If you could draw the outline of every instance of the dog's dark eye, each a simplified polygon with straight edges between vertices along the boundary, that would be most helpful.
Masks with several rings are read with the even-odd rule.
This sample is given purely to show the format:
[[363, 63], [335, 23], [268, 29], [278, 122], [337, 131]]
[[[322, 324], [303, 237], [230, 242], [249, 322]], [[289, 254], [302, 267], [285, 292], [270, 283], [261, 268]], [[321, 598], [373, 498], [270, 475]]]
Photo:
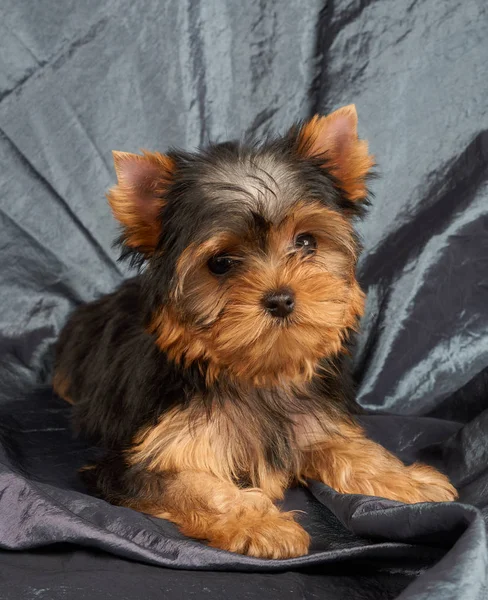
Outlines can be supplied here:
[[237, 261], [228, 256], [224, 255], [221, 255], [210, 258], [207, 264], [209, 269], [213, 274], [218, 275], [223, 275], [230, 271], [236, 264]]
[[301, 234], [296, 237], [295, 242], [295, 247], [301, 249], [308, 255], [313, 254], [317, 247], [317, 242], [313, 235], [306, 233], [305, 234]]

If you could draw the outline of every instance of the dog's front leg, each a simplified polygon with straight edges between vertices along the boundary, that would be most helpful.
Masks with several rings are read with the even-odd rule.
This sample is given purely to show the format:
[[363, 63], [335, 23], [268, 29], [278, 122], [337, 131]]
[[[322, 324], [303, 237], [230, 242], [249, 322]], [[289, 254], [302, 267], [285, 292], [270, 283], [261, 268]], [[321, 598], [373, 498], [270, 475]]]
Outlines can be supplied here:
[[220, 480], [210, 473], [185, 471], [167, 476], [160, 506], [154, 509], [153, 514], [171, 521], [178, 525], [182, 533], [190, 537], [207, 540], [211, 546], [256, 557], [282, 559], [307, 554], [309, 545], [309, 537], [303, 528], [294, 521], [293, 514], [288, 512], [281, 512], [261, 490], [256, 488], [241, 489], [233, 483]]
[[449, 501], [456, 500], [457, 494], [447, 477], [432, 467], [417, 463], [408, 466], [380, 445], [367, 438], [359, 426], [351, 422], [334, 425], [336, 430], [328, 435], [324, 433], [320, 436], [315, 432], [313, 436], [302, 436], [303, 465], [302, 470], [302, 477], [319, 480], [341, 493], [358, 494], [382, 497], [407, 503]]
[[231, 481], [226, 481], [208, 472], [186, 470], [171, 473], [131, 467], [122, 460], [110, 458], [87, 466], [82, 469], [82, 476], [88, 486], [113, 504], [124, 506], [157, 517], [166, 519], [176, 524], [184, 535], [206, 541], [212, 546], [234, 552], [262, 558], [283, 559], [307, 554], [310, 542], [308, 534], [295, 520], [292, 512], [281, 512], [266, 493], [258, 488], [241, 488]]

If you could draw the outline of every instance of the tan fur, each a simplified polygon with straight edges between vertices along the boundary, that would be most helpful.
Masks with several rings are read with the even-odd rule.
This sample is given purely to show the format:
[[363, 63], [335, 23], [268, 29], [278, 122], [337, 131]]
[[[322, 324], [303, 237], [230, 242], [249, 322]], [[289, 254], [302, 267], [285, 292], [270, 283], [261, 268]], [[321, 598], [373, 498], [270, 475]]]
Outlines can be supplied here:
[[71, 398], [69, 394], [70, 383], [68, 379], [58, 370], [54, 373], [53, 382], [53, 389], [56, 394], [61, 398], [68, 402], [68, 403], [73, 404], [73, 400]]
[[174, 168], [173, 162], [169, 157], [159, 153], [144, 152], [142, 156], [121, 152], [113, 152], [118, 184], [108, 192], [107, 197], [115, 218], [123, 225], [125, 244], [146, 254], [152, 254], [157, 244], [162, 226], [157, 217], [164, 205], [164, 195], [170, 181]]
[[239, 429], [243, 419], [238, 407], [230, 405], [223, 409], [215, 409], [211, 415], [206, 415], [203, 411], [199, 414], [190, 409], [176, 408], [165, 414], [156, 426], [145, 429], [138, 436], [128, 458], [130, 464], [143, 464], [150, 471], [171, 473], [190, 470], [209, 473], [221, 481], [237, 481], [246, 477], [252, 487], [260, 487], [271, 499], [281, 499], [294, 474], [273, 470], [268, 464], [261, 445], [259, 431], [260, 424], [247, 417], [245, 429]]
[[[206, 241], [201, 247], [189, 247], [177, 264], [180, 283], [177, 293], [184, 296], [186, 312], [193, 315], [193, 320], [182, 320], [174, 309], [165, 306], [154, 318], [149, 330], [156, 333], [158, 345], [175, 361], [188, 365], [197, 361], [207, 361], [207, 381], [213, 381], [223, 370], [240, 381], [248, 381], [257, 386], [281, 385], [292, 382], [297, 384], [309, 380], [315, 373], [321, 358], [341, 352], [347, 328], [354, 328], [363, 311], [364, 297], [354, 276], [355, 250], [352, 240], [352, 227], [346, 219], [317, 203], [299, 203], [291, 207], [285, 217], [270, 230], [268, 255], [257, 255], [245, 241], [222, 236]], [[287, 321], [280, 326], [262, 309], [261, 298], [270, 291], [288, 286], [295, 292], [297, 308]], [[211, 256], [224, 251], [243, 260], [243, 267], [232, 277], [231, 284], [218, 279], [209, 272], [206, 263]], [[317, 238], [318, 248], [315, 256], [305, 260], [299, 255], [289, 254], [298, 233], [311, 233]]]
[[[293, 520], [293, 514], [281, 512], [273, 503], [273, 499], [281, 499], [291, 480], [291, 473], [273, 470], [268, 465], [260, 443], [261, 438], [254, 429], [260, 425], [248, 417], [245, 428], [238, 430], [243, 417], [238, 414], [238, 407], [231, 407], [226, 410], [214, 410], [211, 415], [198, 414], [188, 409], [175, 409], [164, 415], [156, 426], [141, 431], [134, 447], [127, 458], [131, 465], [143, 464], [149, 473], [166, 474], [162, 496], [155, 497], [150, 490], [130, 503], [130, 507], [170, 520], [178, 525], [183, 533], [191, 537], [207, 540], [212, 546], [257, 557], [286, 558], [307, 554], [310, 536]], [[240, 489], [237, 484], [243, 476], [251, 487]]]
[[189, 537], [207, 540], [211, 546], [234, 552], [262, 558], [284, 559], [307, 554], [310, 541], [309, 535], [294, 521], [293, 513], [280, 511], [261, 490], [253, 489], [242, 490], [232, 483], [223, 481], [211, 474], [197, 471], [185, 471], [171, 476], [166, 480], [163, 494], [158, 504], [151, 506], [143, 504], [133, 507], [159, 517], [168, 519], [177, 524], [182, 532]]
[[358, 139], [357, 130], [357, 114], [354, 104], [340, 108], [326, 117], [317, 115], [304, 125], [301, 131], [301, 151], [310, 156], [324, 156], [324, 164], [337, 179], [348, 200], [355, 201], [363, 199], [367, 196], [366, 181], [366, 176], [374, 165], [374, 157], [368, 153], [368, 145], [366, 141]]
[[304, 463], [303, 477], [320, 480], [341, 493], [377, 496], [408, 503], [456, 500], [457, 492], [445, 476], [432, 467], [417, 463], [407, 466], [380, 445], [366, 438], [362, 429], [351, 423], [342, 423], [338, 435], [326, 439], [317, 431], [314, 439], [311, 444], [309, 439], [303, 438]]
[[[282, 497], [285, 489], [293, 482], [306, 483], [307, 478], [318, 479], [340, 492], [379, 496], [408, 503], [432, 501], [447, 501], [456, 499], [456, 492], [445, 476], [429, 466], [418, 464], [406, 466], [381, 446], [366, 438], [362, 429], [351, 421], [338, 421], [324, 414], [322, 421], [306, 415], [296, 415], [293, 426], [295, 445], [289, 471], [274, 471], [268, 466], [250, 414], [245, 427], [227, 411], [215, 409], [208, 417], [196, 415], [188, 409], [175, 409], [164, 415], [156, 426], [141, 431], [136, 444], [127, 459], [131, 465], [144, 465], [148, 472], [164, 475], [164, 484], [157, 494], [148, 489], [146, 493], [126, 504], [140, 511], [171, 520], [188, 536], [209, 541], [212, 546], [257, 557], [287, 558], [308, 553], [309, 536], [293, 519], [293, 514], [280, 512], [272, 501]], [[239, 480], [250, 475], [246, 489], [238, 488]]]
[[[202, 267], [210, 257], [226, 252], [231, 252], [238, 248], [241, 242], [238, 237], [226, 232], [215, 236], [201, 244], [200, 246], [192, 244], [184, 250], [178, 260], [176, 269], [178, 277], [178, 284], [174, 292], [174, 299], [177, 300], [184, 290], [186, 293], [195, 294], [196, 290], [186, 290], [185, 291], [186, 276], [197, 266]], [[208, 277], [208, 281], [215, 284], [215, 279], [212, 277]], [[197, 298], [203, 301], [204, 292]], [[202, 306], [201, 312], [205, 313], [205, 308]]]
[[195, 471], [211, 474], [220, 481], [237, 482], [245, 476], [252, 487], [259, 488], [271, 499], [280, 499], [291, 482], [304, 482], [308, 478], [320, 480], [341, 493], [354, 493], [384, 497], [405, 502], [455, 500], [456, 491], [445, 476], [429, 466], [418, 464], [407, 466], [381, 446], [367, 438], [362, 429], [351, 421], [337, 421], [324, 414], [321, 421], [311, 417], [296, 415], [294, 429], [295, 449], [289, 471], [274, 470], [268, 465], [255, 424], [248, 417], [246, 427], [242, 428], [242, 416], [232, 407], [226, 410], [215, 409], [211, 416], [199, 415], [188, 409], [174, 409], [162, 417], [157, 426], [143, 430], [129, 456], [130, 464], [144, 464], [149, 471], [164, 473]]

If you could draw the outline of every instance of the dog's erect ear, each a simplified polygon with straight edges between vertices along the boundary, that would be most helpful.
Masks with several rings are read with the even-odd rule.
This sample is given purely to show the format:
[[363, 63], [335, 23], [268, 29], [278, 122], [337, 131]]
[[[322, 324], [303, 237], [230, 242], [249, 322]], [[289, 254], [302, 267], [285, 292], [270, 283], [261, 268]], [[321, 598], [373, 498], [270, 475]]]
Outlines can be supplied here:
[[169, 157], [159, 153], [144, 152], [140, 155], [123, 152], [113, 152], [114, 162], [118, 183], [108, 192], [107, 197], [115, 218], [123, 225], [124, 231], [123, 236], [124, 244], [145, 254], [151, 254], [157, 245], [161, 229], [160, 213], [165, 203], [164, 197], [173, 176], [175, 166], [173, 160]]
[[348, 105], [337, 110], [326, 117], [317, 115], [303, 125], [298, 134], [298, 150], [301, 154], [309, 157], [324, 158], [324, 165], [334, 176], [347, 199], [351, 201], [361, 201], [367, 197], [366, 176], [374, 165], [374, 157], [368, 153], [368, 146], [367, 142], [358, 138], [357, 129], [357, 113], [354, 105]]

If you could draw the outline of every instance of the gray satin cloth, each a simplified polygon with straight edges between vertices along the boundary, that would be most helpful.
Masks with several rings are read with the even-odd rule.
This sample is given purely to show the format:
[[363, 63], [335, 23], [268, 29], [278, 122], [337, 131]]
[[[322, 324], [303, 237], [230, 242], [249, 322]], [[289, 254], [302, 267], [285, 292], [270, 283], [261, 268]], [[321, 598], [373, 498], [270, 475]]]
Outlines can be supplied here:
[[[46, 1], [0, 0], [0, 598], [62, 598], [275, 598], [480, 600], [487, 598], [488, 402], [488, 9], [485, 0], [336, 0], [325, 3], [314, 0], [199, 1], [123, 0]], [[359, 401], [367, 411], [364, 422], [371, 436], [406, 460], [423, 460], [447, 472], [460, 491], [459, 503], [406, 506], [386, 500], [338, 494], [319, 483], [289, 492], [285, 507], [304, 510], [301, 519], [314, 541], [309, 556], [285, 561], [265, 561], [227, 553], [184, 538], [173, 525], [88, 496], [75, 472], [94, 452], [82, 440], [73, 439], [69, 425], [70, 410], [50, 389], [53, 344], [72, 308], [112, 290], [130, 273], [110, 244], [117, 233], [103, 194], [114, 181], [110, 150], [163, 149], [171, 145], [190, 149], [208, 141], [285, 130], [294, 121], [353, 102], [357, 105], [361, 135], [369, 140], [381, 177], [373, 183], [374, 203], [360, 229], [365, 248], [358, 274], [369, 297], [355, 360]]]

